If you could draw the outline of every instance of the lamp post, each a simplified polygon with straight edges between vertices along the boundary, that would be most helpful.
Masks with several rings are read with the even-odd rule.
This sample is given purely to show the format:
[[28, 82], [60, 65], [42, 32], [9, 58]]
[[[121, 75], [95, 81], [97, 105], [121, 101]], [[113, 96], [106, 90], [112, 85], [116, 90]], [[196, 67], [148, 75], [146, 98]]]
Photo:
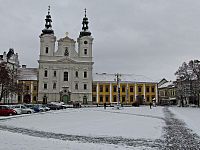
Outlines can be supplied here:
[[120, 78], [118, 78], [122, 75], [118, 73], [115, 74], [117, 85], [117, 109], [121, 108], [120, 107], [120, 84], [119, 81], [120, 83]]

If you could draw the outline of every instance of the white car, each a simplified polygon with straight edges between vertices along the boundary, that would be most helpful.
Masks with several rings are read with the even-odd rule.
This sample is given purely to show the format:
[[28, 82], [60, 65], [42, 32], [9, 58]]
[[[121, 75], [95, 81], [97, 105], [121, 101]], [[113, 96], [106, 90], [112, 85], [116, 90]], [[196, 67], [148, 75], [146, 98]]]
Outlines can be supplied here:
[[22, 114], [29, 114], [34, 113], [34, 110], [26, 107], [27, 106], [21, 105], [14, 105], [13, 107], [14, 111], [15, 109], [19, 111], [21, 111]]
[[9, 107], [16, 111], [17, 116], [18, 115], [22, 114], [22, 110], [18, 107], [15, 107], [18, 105], [12, 105]]

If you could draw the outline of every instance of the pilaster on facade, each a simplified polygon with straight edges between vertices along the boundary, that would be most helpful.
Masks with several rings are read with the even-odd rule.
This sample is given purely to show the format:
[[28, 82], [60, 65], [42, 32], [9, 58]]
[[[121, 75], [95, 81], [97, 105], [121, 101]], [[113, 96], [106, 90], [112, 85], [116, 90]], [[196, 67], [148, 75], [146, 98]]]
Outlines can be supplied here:
[[110, 83], [110, 103], [112, 103], [112, 83]]
[[98, 104], [99, 101], [99, 84], [98, 82], [96, 88], [97, 97], [96, 100]]
[[135, 83], [135, 91], [134, 89], [135, 93], [135, 102], [137, 98], [137, 83]]
[[146, 103], [146, 84], [144, 82], [144, 99]]

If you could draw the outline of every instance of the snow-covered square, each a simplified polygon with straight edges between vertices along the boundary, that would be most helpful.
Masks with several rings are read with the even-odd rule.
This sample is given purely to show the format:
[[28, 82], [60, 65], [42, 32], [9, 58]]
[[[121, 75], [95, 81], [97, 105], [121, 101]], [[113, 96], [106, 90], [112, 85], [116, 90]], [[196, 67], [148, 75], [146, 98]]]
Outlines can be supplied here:
[[[32, 149], [49, 150], [59, 149], [60, 150], [76, 150], [89, 149], [93, 150], [110, 149], [108, 150], [117, 149], [125, 149], [127, 150], [132, 149], [136, 150], [155, 149], [175, 149], [180, 148], [180, 144], [184, 148], [188, 146], [194, 149], [198, 149], [200, 132], [199, 133], [200, 121], [198, 115], [200, 112], [199, 108], [154, 107], [151, 109], [147, 106], [142, 106], [140, 107], [125, 107], [119, 110], [113, 109], [113, 107], [108, 107], [105, 109], [102, 107], [98, 107], [74, 109], [69, 109], [28, 115], [8, 117], [0, 117], [0, 149], [5, 150], [5, 149], [10, 150], [19, 149], [28, 150]], [[177, 137], [181, 138], [177, 141]], [[181, 136], [182, 133], [179, 133], [183, 131], [183, 135]], [[190, 137], [193, 139], [186, 139]]]

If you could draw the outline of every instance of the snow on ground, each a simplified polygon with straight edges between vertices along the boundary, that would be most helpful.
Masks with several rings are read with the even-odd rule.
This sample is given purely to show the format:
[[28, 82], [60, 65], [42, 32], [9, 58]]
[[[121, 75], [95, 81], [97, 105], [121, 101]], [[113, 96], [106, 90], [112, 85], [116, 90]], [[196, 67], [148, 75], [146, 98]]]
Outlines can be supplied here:
[[153, 107], [153, 109], [149, 109], [146, 105], [142, 107], [126, 107], [121, 110], [115, 110], [109, 107], [104, 111], [103, 107], [93, 108], [69, 109], [59, 111], [52, 111], [48, 113], [37, 114], [28, 116], [10, 119], [5, 121], [1, 121], [1, 124], [29, 129], [49, 132], [66, 134], [69, 135], [94, 136], [95, 137], [112, 137], [118, 136], [126, 138], [141, 139], [159, 139], [162, 134], [162, 128], [164, 125], [164, 121], [158, 117], [163, 117], [162, 107]]
[[199, 113], [200, 115], [200, 110], [199, 108], [183, 107], [170, 107], [170, 109], [176, 116], [178, 118], [182, 120], [187, 124], [188, 128], [189, 128], [195, 132], [193, 133], [197, 133], [200, 137], [200, 120]]
[[82, 143], [74, 141], [65, 141], [53, 139], [49, 139], [43, 138], [33, 137], [21, 134], [6, 132], [8, 131], [0, 131], [0, 150], [103, 150], [107, 149], [112, 150], [125, 150], [123, 149], [129, 150], [138, 150], [145, 149], [142, 147], [136, 147], [133, 149], [133, 147], [123, 146], [118, 145], [106, 144]]

